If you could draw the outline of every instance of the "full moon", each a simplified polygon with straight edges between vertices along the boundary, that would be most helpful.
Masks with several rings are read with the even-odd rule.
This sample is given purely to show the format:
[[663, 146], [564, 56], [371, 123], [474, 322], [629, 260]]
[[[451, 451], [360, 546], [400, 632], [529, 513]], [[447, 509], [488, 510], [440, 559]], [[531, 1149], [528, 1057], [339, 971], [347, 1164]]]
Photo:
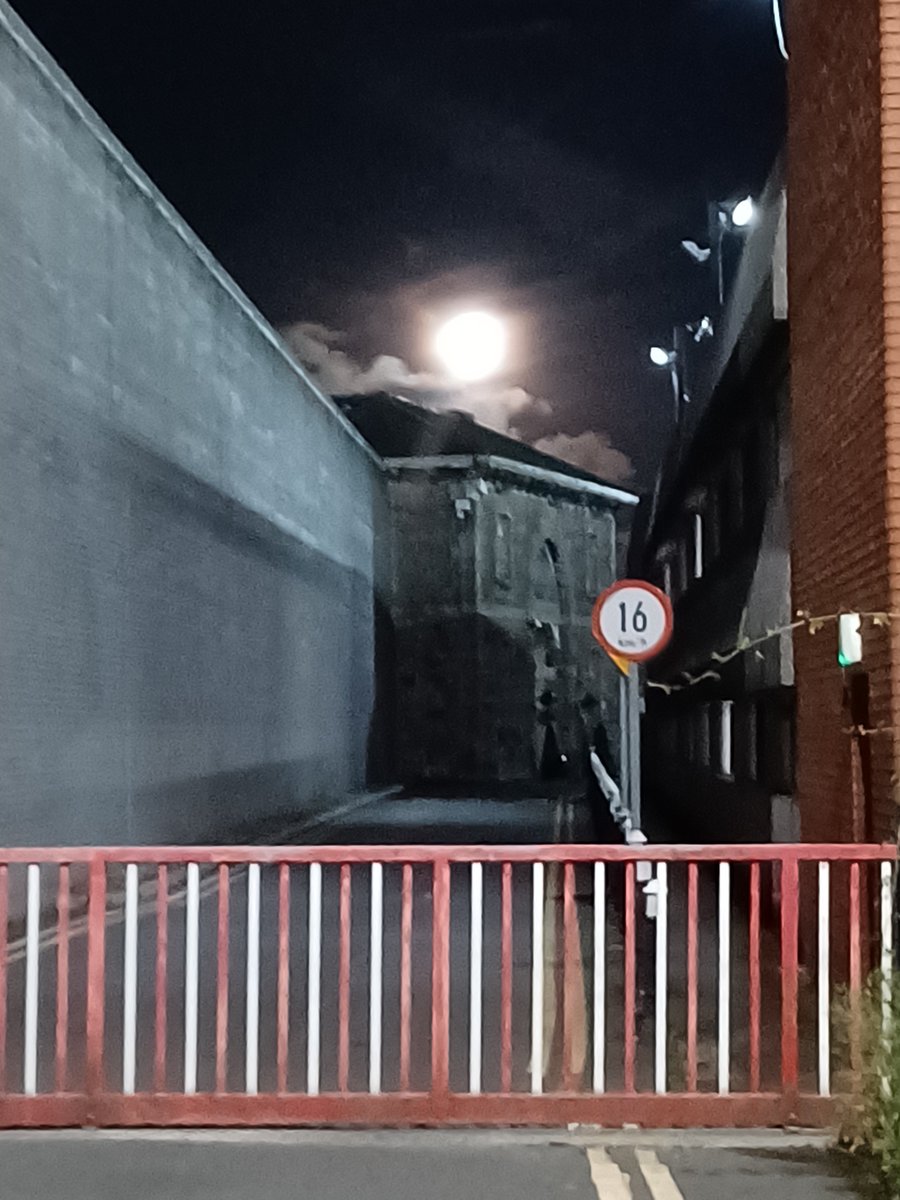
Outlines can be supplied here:
[[503, 324], [497, 317], [485, 312], [467, 312], [454, 317], [441, 327], [437, 334], [435, 350], [447, 369], [460, 380], [475, 381], [486, 378], [496, 372], [504, 361], [506, 350], [506, 332]]

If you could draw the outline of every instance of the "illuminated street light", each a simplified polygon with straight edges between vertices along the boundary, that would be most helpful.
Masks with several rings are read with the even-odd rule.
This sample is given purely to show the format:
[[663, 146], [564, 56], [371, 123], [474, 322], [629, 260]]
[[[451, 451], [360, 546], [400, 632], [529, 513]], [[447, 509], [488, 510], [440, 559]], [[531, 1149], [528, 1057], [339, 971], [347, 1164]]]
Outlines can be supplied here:
[[742, 229], [747, 227], [753, 220], [755, 213], [755, 205], [751, 196], [747, 196], [736, 204], [731, 211], [730, 216], [731, 223], [735, 228]]
[[656, 345], [649, 348], [649, 358], [654, 367], [662, 369], [669, 368], [673, 394], [675, 427], [680, 428], [684, 406], [688, 398], [684, 389], [682, 348], [684, 344], [685, 327], [676, 325], [673, 331], [673, 337], [671, 349]]

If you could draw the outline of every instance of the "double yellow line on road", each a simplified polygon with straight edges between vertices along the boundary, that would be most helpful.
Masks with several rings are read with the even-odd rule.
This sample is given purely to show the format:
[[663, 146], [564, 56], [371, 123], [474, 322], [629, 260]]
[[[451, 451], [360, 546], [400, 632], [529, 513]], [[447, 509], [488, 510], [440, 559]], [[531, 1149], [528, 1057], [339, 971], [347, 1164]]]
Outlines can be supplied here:
[[[631, 1180], [629, 1175], [615, 1162], [604, 1148], [587, 1148], [587, 1155], [590, 1168], [591, 1180], [599, 1200], [632, 1200]], [[684, 1195], [676, 1183], [668, 1166], [661, 1162], [654, 1151], [637, 1148], [634, 1152], [638, 1167], [653, 1200], [685, 1200]]]

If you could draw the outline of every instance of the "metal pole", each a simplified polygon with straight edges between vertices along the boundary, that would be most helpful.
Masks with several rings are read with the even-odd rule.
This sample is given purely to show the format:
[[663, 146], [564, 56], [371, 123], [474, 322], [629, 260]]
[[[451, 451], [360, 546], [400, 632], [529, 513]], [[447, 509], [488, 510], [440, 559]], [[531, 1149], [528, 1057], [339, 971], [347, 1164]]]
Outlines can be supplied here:
[[672, 369], [672, 378], [675, 412], [675, 426], [676, 430], [680, 429], [683, 416], [685, 400], [685, 370], [686, 366], [685, 331], [682, 325], [678, 324], [673, 327], [672, 344], [673, 348]]
[[629, 701], [627, 679], [618, 671], [619, 677], [619, 725], [620, 741], [619, 770], [621, 789], [621, 794], [630, 813], [632, 810], [630, 760], [629, 745], [629, 722], [627, 710]]
[[641, 828], [641, 765], [640, 742], [640, 695], [639, 666], [633, 663], [630, 667], [627, 683], [628, 703], [629, 793], [629, 802], [634, 828]]

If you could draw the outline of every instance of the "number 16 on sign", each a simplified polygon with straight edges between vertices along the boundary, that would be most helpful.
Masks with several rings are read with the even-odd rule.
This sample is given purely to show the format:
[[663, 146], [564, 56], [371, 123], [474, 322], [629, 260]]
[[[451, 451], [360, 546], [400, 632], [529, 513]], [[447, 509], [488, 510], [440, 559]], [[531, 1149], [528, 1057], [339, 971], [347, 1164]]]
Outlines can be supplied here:
[[613, 585], [601, 594], [595, 603], [592, 616], [592, 631], [595, 638], [614, 660], [625, 660], [629, 662], [644, 662], [661, 652], [671, 638], [673, 623], [671, 603], [666, 595], [651, 584], [637, 580], [622, 580]]

